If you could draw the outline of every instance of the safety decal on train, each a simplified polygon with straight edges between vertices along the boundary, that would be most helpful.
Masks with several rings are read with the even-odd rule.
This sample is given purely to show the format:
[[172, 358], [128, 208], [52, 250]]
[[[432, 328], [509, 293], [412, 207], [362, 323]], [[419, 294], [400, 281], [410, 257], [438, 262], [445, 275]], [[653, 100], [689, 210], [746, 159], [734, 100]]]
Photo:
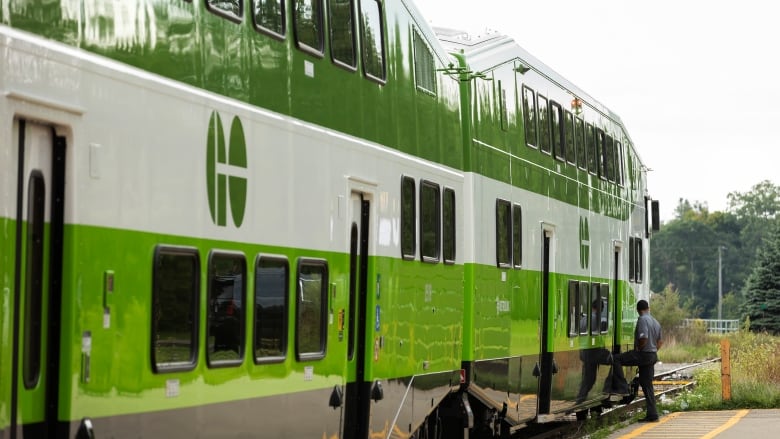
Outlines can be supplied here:
[[206, 177], [209, 207], [212, 220], [217, 226], [226, 226], [229, 215], [236, 228], [241, 227], [246, 209], [248, 180], [246, 139], [241, 121], [238, 117], [234, 116], [229, 130], [226, 134], [218, 111], [213, 111], [210, 118], [207, 138], [206, 159]]
[[580, 264], [581, 268], [586, 269], [589, 267], [589, 245], [590, 241], [589, 234], [589, 226], [587, 217], [581, 217], [580, 220], [579, 230], [580, 250]]

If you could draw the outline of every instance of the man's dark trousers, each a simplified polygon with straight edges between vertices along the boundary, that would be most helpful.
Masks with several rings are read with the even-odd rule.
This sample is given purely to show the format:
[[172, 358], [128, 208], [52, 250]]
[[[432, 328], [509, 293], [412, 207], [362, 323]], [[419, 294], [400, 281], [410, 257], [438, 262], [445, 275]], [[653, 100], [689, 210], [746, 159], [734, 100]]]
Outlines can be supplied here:
[[612, 393], [623, 394], [629, 393], [628, 386], [623, 370], [623, 366], [638, 366], [639, 372], [639, 383], [642, 388], [646, 401], [646, 416], [651, 419], [658, 418], [652, 381], [654, 376], [654, 365], [657, 361], [657, 352], [642, 352], [633, 350], [613, 356], [613, 366], [611, 375]]

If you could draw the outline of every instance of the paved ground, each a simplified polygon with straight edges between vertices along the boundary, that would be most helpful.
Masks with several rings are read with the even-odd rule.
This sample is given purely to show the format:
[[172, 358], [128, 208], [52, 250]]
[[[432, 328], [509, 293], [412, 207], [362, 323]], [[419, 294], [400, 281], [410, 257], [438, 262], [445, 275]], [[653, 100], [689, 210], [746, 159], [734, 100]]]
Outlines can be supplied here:
[[623, 428], [610, 435], [609, 439], [660, 438], [689, 439], [767, 439], [780, 437], [780, 409], [754, 409], [752, 410], [738, 410], [698, 412], [678, 412], [663, 416], [658, 423], [636, 423]]

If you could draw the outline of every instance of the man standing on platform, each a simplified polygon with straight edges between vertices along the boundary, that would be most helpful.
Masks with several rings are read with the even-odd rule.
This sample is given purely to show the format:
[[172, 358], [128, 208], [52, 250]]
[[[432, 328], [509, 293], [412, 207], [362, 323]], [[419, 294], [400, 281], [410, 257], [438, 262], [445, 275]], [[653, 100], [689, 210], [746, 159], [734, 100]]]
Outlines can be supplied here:
[[639, 383], [645, 396], [646, 404], [646, 416], [639, 422], [658, 422], [658, 416], [653, 388], [654, 366], [658, 359], [657, 351], [662, 345], [662, 331], [659, 322], [650, 315], [649, 304], [645, 299], [637, 302], [637, 310], [639, 314], [635, 329], [633, 350], [619, 354], [613, 356], [613, 367], [610, 375], [612, 392], [619, 394], [628, 394], [628, 385], [623, 370], [623, 366], [638, 366], [639, 372]]

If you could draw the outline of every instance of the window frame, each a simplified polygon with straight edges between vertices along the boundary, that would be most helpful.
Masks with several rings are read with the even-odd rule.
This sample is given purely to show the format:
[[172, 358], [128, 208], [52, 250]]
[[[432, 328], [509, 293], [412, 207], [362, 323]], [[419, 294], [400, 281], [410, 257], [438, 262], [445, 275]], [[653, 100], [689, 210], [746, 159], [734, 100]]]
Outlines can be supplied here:
[[513, 267], [516, 269], [522, 268], [522, 205], [513, 202], [512, 207], [512, 233], [511, 237], [512, 241], [512, 253], [511, 258]]
[[[285, 255], [261, 254], [256, 255], [254, 266], [255, 271], [254, 276], [253, 324], [252, 345], [253, 349], [252, 353], [255, 364], [262, 364], [277, 363], [285, 361], [288, 352], [289, 344], [289, 336], [288, 332], [289, 324], [290, 298], [290, 266], [289, 261]], [[260, 265], [262, 261], [280, 262], [283, 266], [285, 271], [282, 318], [281, 327], [281, 355], [258, 356], [258, 341], [259, 343], [258, 319], [259, 315], [257, 311], [258, 301], [258, 295], [260, 283], [258, 279], [260, 272]]]
[[[538, 138], [539, 140], [537, 123], [538, 119], [537, 109], [536, 94], [534, 90], [525, 85], [522, 86], [523, 100], [523, 109], [524, 131], [525, 142], [527, 146], [538, 150]], [[533, 142], [529, 141], [529, 133], [531, 133], [533, 137]], [[528, 94], [530, 93], [530, 100], [531, 108], [529, 108]]]
[[210, 0], [205, 0], [206, 9], [210, 12], [215, 15], [233, 22], [239, 24], [243, 22], [244, 6], [244, 0], [238, 0], [238, 4], [237, 8], [238, 12], [238, 16], [232, 12], [214, 6]]
[[[296, 277], [296, 301], [295, 316], [294, 339], [296, 359], [301, 362], [308, 361], [315, 361], [325, 358], [327, 352], [328, 302], [330, 285], [329, 282], [329, 268], [327, 260], [315, 258], [299, 258], [297, 262]], [[313, 351], [302, 352], [300, 336], [301, 304], [306, 301], [303, 298], [303, 283], [301, 277], [302, 267], [322, 267], [322, 275], [320, 295], [320, 306], [319, 310], [320, 314], [319, 330], [320, 334], [319, 341], [319, 350]]]
[[[455, 264], [457, 256], [457, 211], [456, 209], [457, 203], [455, 190], [445, 186], [442, 198], [442, 257], [445, 264]], [[448, 210], [447, 201], [451, 197], [451, 205]], [[449, 216], [450, 221], [447, 220]]]
[[[401, 175], [401, 181], [400, 204], [401, 213], [400, 220], [400, 232], [401, 236], [400, 243], [402, 260], [414, 260], [417, 252], [417, 204], [416, 179], [406, 175]], [[411, 183], [411, 190], [409, 193], [411, 200], [406, 200], [405, 191], [409, 188], [405, 188], [405, 183]], [[407, 244], [411, 245], [411, 252], [407, 252]], [[409, 230], [411, 236], [407, 236], [407, 230]], [[408, 211], [411, 207], [411, 212]]]
[[295, 6], [298, 1], [310, 1], [308, 0], [293, 0], [291, 13], [292, 17], [293, 37], [296, 47], [302, 51], [318, 58], [324, 58], [325, 39], [324, 24], [324, 0], [310, 0], [312, 4], [317, 3], [319, 6], [316, 25], [317, 25], [317, 34], [319, 45], [319, 47], [314, 47], [305, 42], [300, 41], [299, 21]]
[[[286, 0], [251, 0], [250, 7], [251, 5], [251, 19], [253, 28], [258, 32], [264, 34], [281, 41], [285, 39], [287, 33], [286, 12]], [[257, 20], [257, 6], [262, 2], [269, 2], [272, 1], [279, 4], [280, 8], [279, 12], [281, 20], [281, 32], [277, 32], [277, 31], [259, 24]]]
[[[496, 245], [496, 263], [499, 268], [507, 269], [512, 267], [512, 202], [497, 197], [495, 205], [495, 215], [496, 237], [495, 241]], [[505, 209], [504, 216], [506, 224], [502, 227], [501, 218], [501, 211]], [[502, 247], [502, 236], [503, 242], [506, 248]], [[503, 260], [501, 256], [506, 256]]]
[[561, 106], [558, 102], [551, 100], [549, 113], [550, 117], [550, 127], [552, 154], [556, 160], [565, 161], [565, 150], [564, 125], [563, 127], [564, 119], [563, 110]]
[[336, 20], [334, 19], [332, 3], [338, 0], [326, 0], [327, 5], [328, 27], [328, 40], [330, 48], [330, 54], [331, 60], [334, 64], [343, 68], [351, 72], [357, 72], [358, 59], [360, 55], [357, 43], [355, 11], [355, 0], [346, 0], [349, 4], [349, 12], [351, 20], [349, 30], [351, 34], [350, 40], [352, 44], [353, 59], [351, 64], [340, 59], [336, 58], [334, 51], [334, 37], [337, 31], [333, 24]]
[[[441, 245], [442, 241], [441, 236], [442, 223], [441, 196], [441, 189], [438, 184], [426, 179], [420, 180], [419, 197], [419, 217], [420, 257], [423, 262], [434, 264], [440, 262], [441, 254]], [[435, 230], [428, 230], [427, 224], [428, 216], [427, 210], [432, 207], [426, 204], [427, 194], [425, 189], [433, 191], [434, 200], [433, 205], [434, 214], [432, 219], [435, 223]], [[433, 232], [435, 242], [431, 244], [427, 242], [426, 233]], [[428, 250], [435, 249], [435, 254], [428, 254]]]
[[[207, 303], [206, 318], [206, 336], [205, 341], [207, 345], [205, 350], [208, 368], [221, 368], [225, 367], [238, 366], [242, 364], [246, 355], [247, 329], [248, 314], [247, 309], [247, 264], [246, 257], [242, 252], [220, 249], [213, 249], [208, 253], [207, 272], [206, 299]], [[236, 257], [242, 264], [242, 289], [241, 293], [242, 301], [242, 307], [239, 325], [239, 329], [238, 358], [230, 359], [211, 359], [212, 355], [216, 353], [216, 347], [212, 353], [208, 345], [212, 332], [211, 312], [212, 286], [212, 281], [218, 276], [213, 273], [213, 265], [214, 259], [221, 256]]]
[[[152, 265], [152, 302], [151, 306], [152, 316], [150, 320], [150, 360], [153, 372], [157, 374], [188, 371], [196, 369], [200, 349], [199, 334], [201, 315], [200, 311], [201, 297], [201, 262], [198, 248], [158, 244], [154, 250]], [[158, 362], [156, 352], [158, 331], [155, 326], [154, 316], [156, 312], [155, 304], [159, 302], [158, 288], [160, 280], [157, 275], [157, 268], [162, 255], [191, 257], [193, 265], [190, 285], [191, 289], [190, 294], [192, 301], [190, 308], [192, 319], [191, 325], [189, 329], [191, 346], [189, 360], [177, 362]]]
[[[363, 67], [363, 73], [365, 77], [378, 83], [384, 85], [387, 80], [387, 57], [385, 43], [386, 33], [384, 19], [384, 9], [381, 0], [359, 0], [359, 10], [360, 42], [359, 46], [361, 62]], [[367, 51], [370, 45], [366, 43], [366, 36], [367, 30], [363, 18], [365, 2], [371, 2], [375, 4], [377, 8], [379, 23], [379, 37], [380, 43], [379, 43], [381, 63], [381, 77], [376, 75], [372, 72], [369, 72], [367, 68], [368, 64], [367, 59], [368, 52]]]
[[552, 155], [551, 117], [550, 118], [549, 100], [544, 96], [538, 93], [537, 94], [537, 117], [538, 137], [539, 149], [543, 154]]

